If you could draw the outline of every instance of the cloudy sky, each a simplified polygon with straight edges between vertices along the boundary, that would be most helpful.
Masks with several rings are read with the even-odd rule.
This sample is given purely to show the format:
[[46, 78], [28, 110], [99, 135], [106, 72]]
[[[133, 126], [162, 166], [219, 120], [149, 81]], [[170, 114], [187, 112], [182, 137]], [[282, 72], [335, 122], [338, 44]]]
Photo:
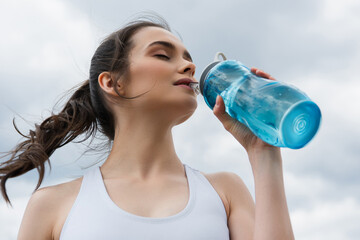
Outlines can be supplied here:
[[[344, 240], [357, 239], [360, 234], [360, 145], [358, 140], [360, 136], [360, 83], [358, 73], [360, 58], [360, 3], [356, 0], [304, 0], [300, 1], [234, 0], [211, 1], [187, 0], [172, 1], [158, 0], [149, 1], [81, 0], [13, 0], [0, 2], [0, 28], [2, 33], [0, 40], [0, 153], [9, 150], [21, 139], [12, 126], [12, 120], [15, 116], [21, 131], [27, 132], [35, 123], [48, 116], [54, 105], [64, 92], [87, 78], [91, 56], [101, 40], [108, 34], [119, 28], [141, 11], [155, 11], [168, 20], [174, 32], [178, 32], [197, 65], [196, 77], [199, 78], [201, 71], [213, 58], [215, 52], [222, 51], [231, 59], [237, 59], [249, 66], [256, 66], [268, 72], [279, 80], [295, 85], [304, 91], [320, 106], [323, 116], [321, 128], [312, 142], [301, 150], [283, 149], [284, 171], [287, 198], [296, 239], [317, 240]], [[187, 122], [173, 129], [175, 145], [180, 159], [191, 166], [204, 172], [231, 171], [240, 175], [253, 194], [253, 181], [246, 153], [231, 135], [227, 132], [198, 95], [198, 109]], [[14, 208], [7, 207], [4, 201], [0, 199], [0, 238], [6, 240], [15, 239], [25, 207], [37, 180], [37, 173], [33, 171], [7, 183]], [[88, 153], [82, 156], [85, 146], [73, 144], [57, 151], [52, 157], [52, 171], [48, 173], [42, 187], [68, 181], [82, 174], [86, 167], [105, 157], [100, 154]]]

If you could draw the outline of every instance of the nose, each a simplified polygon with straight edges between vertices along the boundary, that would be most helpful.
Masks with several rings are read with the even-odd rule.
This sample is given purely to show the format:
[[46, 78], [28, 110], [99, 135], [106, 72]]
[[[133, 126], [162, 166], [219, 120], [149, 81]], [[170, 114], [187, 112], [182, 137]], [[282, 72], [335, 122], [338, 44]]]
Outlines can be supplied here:
[[191, 77], [194, 76], [196, 67], [194, 63], [192, 61], [186, 60], [184, 58], [184, 60], [180, 69], [180, 72], [183, 73], [188, 73]]

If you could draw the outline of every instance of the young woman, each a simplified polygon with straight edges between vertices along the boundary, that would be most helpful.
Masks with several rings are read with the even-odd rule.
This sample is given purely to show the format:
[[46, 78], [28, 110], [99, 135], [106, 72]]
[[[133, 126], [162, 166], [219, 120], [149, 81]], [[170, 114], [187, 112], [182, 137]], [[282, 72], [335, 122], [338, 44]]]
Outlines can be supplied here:
[[[23, 174], [36, 167], [40, 174], [38, 188], [44, 175], [44, 165], [54, 151], [82, 134], [89, 137], [99, 131], [109, 138], [112, 145], [111, 152], [101, 167], [91, 169], [82, 177], [69, 182], [37, 190], [31, 197], [24, 215], [18, 236], [19, 240], [72, 239], [205, 239], [232, 240], [255, 239], [294, 239], [284, 192], [281, 152], [279, 148], [268, 145], [256, 137], [244, 126], [226, 113], [222, 98], [218, 97], [213, 112], [223, 125], [247, 151], [254, 176], [256, 205], [241, 179], [234, 173], [224, 172], [205, 174], [181, 162], [175, 151], [171, 131], [173, 127], [186, 121], [194, 112], [197, 106], [196, 95], [193, 90], [184, 85], [194, 81], [195, 66], [190, 55], [180, 40], [171, 33], [166, 23], [157, 23], [142, 20], [130, 23], [122, 29], [113, 33], [100, 44], [91, 61], [90, 77], [71, 97], [59, 114], [51, 116], [29, 133], [27, 140], [17, 146], [10, 159], [0, 165], [1, 188], [4, 198], [9, 202], [5, 186], [6, 180]], [[263, 77], [272, 78], [267, 74], [253, 67], [253, 72]]]

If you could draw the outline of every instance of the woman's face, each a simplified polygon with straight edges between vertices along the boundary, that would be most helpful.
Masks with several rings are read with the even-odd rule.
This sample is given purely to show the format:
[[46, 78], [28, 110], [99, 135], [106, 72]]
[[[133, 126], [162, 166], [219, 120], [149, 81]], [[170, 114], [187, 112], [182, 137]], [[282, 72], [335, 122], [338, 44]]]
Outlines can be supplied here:
[[181, 79], [196, 81], [194, 78], [195, 68], [190, 55], [180, 40], [169, 32], [161, 28], [155, 27], [145, 27], [137, 32], [132, 38], [133, 48], [129, 54], [129, 67], [125, 83], [125, 96], [130, 97], [138, 95], [152, 89], [148, 93], [136, 99], [129, 101], [136, 101], [136, 105], [141, 107], [142, 111], [155, 114], [166, 114], [166, 117], [171, 118], [175, 125], [184, 121], [192, 115], [197, 106], [196, 95], [193, 90], [180, 85], [174, 85], [175, 82]]

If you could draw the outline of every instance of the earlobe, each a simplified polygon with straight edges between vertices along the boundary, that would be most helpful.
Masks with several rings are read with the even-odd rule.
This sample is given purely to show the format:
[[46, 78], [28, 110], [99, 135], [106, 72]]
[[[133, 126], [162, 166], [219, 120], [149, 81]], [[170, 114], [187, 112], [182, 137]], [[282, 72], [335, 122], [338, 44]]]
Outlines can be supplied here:
[[[118, 95], [114, 89], [113, 87], [114, 83], [114, 81], [110, 73], [108, 72], [103, 72], [99, 75], [98, 80], [98, 82], [102, 90], [106, 92], [108, 94], [112, 96], [118, 96]], [[116, 82], [117, 86], [116, 85], [117, 89], [121, 94], [121, 87], [119, 81]]]

